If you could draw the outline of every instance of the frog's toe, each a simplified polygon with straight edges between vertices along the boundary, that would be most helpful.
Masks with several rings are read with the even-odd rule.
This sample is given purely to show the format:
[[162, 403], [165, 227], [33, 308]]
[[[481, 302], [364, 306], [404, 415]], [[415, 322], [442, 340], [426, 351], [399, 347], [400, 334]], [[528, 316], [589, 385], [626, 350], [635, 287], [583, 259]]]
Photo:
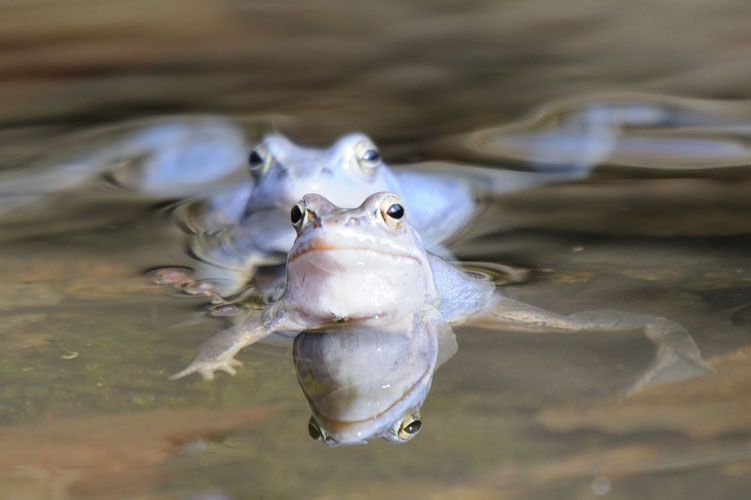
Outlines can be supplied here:
[[181, 371], [170, 376], [169, 379], [174, 380], [180, 379], [193, 373], [199, 373], [204, 380], [213, 380], [215, 371], [222, 371], [231, 375], [236, 375], [236, 368], [241, 367], [242, 363], [234, 359], [228, 359], [230, 360], [208, 361], [199, 361], [191, 363], [188, 367]]
[[213, 371], [220, 370], [233, 376], [237, 373], [236, 368], [242, 367], [242, 363], [234, 359], [230, 359], [230, 360], [219, 362], [212, 368], [208, 374], [204, 373], [204, 371], [200, 371], [204, 379], [210, 380], [213, 379]]
[[186, 368], [178, 372], [173, 374], [168, 377], [169, 380], [176, 380], [187, 376], [195, 372], [199, 369], [195, 365], [195, 363], [193, 363]]

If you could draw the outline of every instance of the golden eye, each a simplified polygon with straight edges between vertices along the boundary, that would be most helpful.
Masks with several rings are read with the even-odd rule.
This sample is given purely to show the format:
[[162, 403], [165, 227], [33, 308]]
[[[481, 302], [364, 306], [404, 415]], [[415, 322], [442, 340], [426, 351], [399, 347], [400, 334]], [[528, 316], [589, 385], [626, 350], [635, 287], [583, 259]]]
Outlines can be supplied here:
[[377, 148], [373, 144], [368, 141], [360, 141], [355, 147], [355, 153], [358, 165], [362, 173], [369, 176], [373, 175], [377, 167], [381, 164], [382, 160], [381, 155]]
[[272, 157], [268, 150], [263, 144], [260, 144], [250, 153], [248, 161], [251, 175], [257, 181], [267, 172], [272, 163]]
[[388, 227], [394, 229], [398, 229], [403, 226], [405, 219], [405, 211], [400, 201], [397, 197], [392, 195], [393, 196], [388, 196], [381, 202], [380, 209], [381, 216]]
[[405, 417], [399, 424], [396, 433], [397, 438], [401, 441], [404, 442], [411, 440], [420, 430], [422, 425], [421, 419], [421, 415], [419, 411], [416, 411]]
[[309, 210], [304, 200], [301, 200], [293, 206], [290, 212], [290, 220], [295, 230], [299, 233], [306, 225], [310, 221], [316, 218], [314, 211]]

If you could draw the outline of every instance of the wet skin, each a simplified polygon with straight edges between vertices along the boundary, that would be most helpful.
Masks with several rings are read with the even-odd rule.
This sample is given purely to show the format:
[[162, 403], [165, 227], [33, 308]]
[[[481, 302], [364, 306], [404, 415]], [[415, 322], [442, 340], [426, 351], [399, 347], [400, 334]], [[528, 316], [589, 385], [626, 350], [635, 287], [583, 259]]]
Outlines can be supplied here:
[[[642, 388], [697, 376], [709, 370], [691, 336], [682, 326], [663, 317], [612, 311], [591, 311], [562, 316], [503, 296], [489, 282], [476, 278], [454, 267], [424, 248], [420, 235], [408, 220], [407, 211], [399, 198], [389, 191], [370, 195], [358, 208], [342, 209], [318, 194], [307, 194], [296, 204], [289, 215], [297, 236], [287, 258], [285, 287], [279, 297], [261, 313], [214, 336], [202, 345], [195, 360], [172, 378], [180, 378], [196, 372], [210, 380], [218, 369], [233, 374], [240, 363], [234, 359], [238, 351], [274, 333], [338, 334], [370, 332], [382, 336], [406, 336], [408, 345], [415, 345], [419, 360], [405, 363], [414, 383], [389, 395], [394, 402], [369, 416], [361, 411], [330, 404], [326, 409], [306, 391], [314, 415], [312, 425], [324, 443], [330, 445], [360, 443], [379, 436], [399, 443], [399, 429], [415, 415], [426, 395], [439, 354], [439, 345], [452, 337], [451, 326], [466, 323], [501, 331], [559, 333], [641, 330], [656, 347], [656, 357], [647, 369], [628, 390], [629, 394]], [[307, 363], [310, 376], [313, 364]], [[346, 342], [332, 341], [346, 346]]]
[[[485, 199], [550, 183], [571, 181], [586, 175], [581, 169], [551, 173], [528, 172], [445, 163], [415, 164], [392, 169], [383, 161], [381, 154], [372, 140], [362, 133], [351, 133], [340, 138], [329, 147], [320, 149], [303, 147], [278, 134], [266, 136], [250, 153], [249, 162], [252, 181], [208, 198], [208, 209], [203, 222], [205, 231], [197, 231], [191, 239], [191, 252], [199, 259], [198, 278], [216, 282], [218, 294], [227, 297], [243, 292], [258, 266], [282, 263], [295, 240], [295, 232], [289, 225], [289, 208], [307, 193], [321, 194], [339, 207], [356, 207], [368, 196], [376, 192], [389, 191], [397, 195], [410, 215], [410, 222], [419, 232], [426, 247], [431, 251], [445, 257], [451, 254], [441, 243], [463, 230]], [[214, 221], [222, 221], [218, 228]]]
[[[384, 162], [376, 145], [365, 134], [353, 133], [342, 137], [328, 148], [320, 149], [300, 147], [281, 135], [267, 135], [250, 153], [249, 158], [252, 186], [225, 197], [219, 195], [210, 201], [208, 219], [234, 220], [219, 233], [212, 230], [196, 235], [191, 244], [193, 253], [208, 266], [215, 265], [199, 274], [209, 277], [221, 276], [223, 295], [233, 294], [242, 287], [258, 265], [282, 262], [294, 242], [295, 232], [289, 225], [289, 209], [306, 194], [315, 193], [326, 197], [338, 206], [356, 207], [368, 196], [376, 192], [387, 191], [395, 193], [412, 215], [411, 220], [432, 248], [456, 232], [471, 218], [475, 210], [475, 196], [469, 183], [456, 177], [442, 174], [401, 170], [392, 171]], [[243, 202], [242, 212], [238, 213], [240, 196]]]

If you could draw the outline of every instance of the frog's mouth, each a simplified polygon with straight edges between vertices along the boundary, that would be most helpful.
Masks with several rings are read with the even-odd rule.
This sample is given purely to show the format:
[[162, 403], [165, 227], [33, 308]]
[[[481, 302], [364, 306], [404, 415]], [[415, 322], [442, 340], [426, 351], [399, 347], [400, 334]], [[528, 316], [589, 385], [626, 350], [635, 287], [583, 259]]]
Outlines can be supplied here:
[[329, 252], [334, 251], [360, 253], [366, 253], [382, 255], [390, 258], [403, 259], [408, 259], [420, 264], [420, 261], [416, 257], [402, 253], [394, 252], [383, 249], [364, 246], [346, 246], [334, 245], [321, 240], [314, 240], [301, 244], [294, 252], [290, 252], [287, 263], [291, 263], [307, 254], [315, 252]]

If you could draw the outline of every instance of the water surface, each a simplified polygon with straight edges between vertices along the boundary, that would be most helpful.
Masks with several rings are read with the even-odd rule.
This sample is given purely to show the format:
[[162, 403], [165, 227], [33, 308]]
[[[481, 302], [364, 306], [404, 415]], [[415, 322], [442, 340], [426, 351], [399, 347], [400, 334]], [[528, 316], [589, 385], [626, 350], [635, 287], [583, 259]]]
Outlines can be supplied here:
[[[457, 498], [742, 498], [749, 489], [751, 470], [751, 281], [749, 277], [751, 182], [748, 7], [740, 1], [630, 4], [619, 8], [583, 1], [569, 2], [565, 11], [547, 2], [485, 2], [469, 7], [428, 1], [404, 4], [219, 2], [193, 1], [107, 7], [93, 15], [88, 2], [33, 2], [3, 7], [2, 39], [9, 48], [0, 57], [0, 175], [0, 345], [4, 360], [0, 367], [0, 490], [6, 498]], [[501, 290], [515, 298], [563, 313], [592, 309], [612, 309], [664, 315], [687, 326], [715, 373], [622, 398], [622, 393], [652, 358], [652, 345], [637, 333], [597, 335], [535, 335], [457, 328], [459, 351], [437, 373], [423, 410], [424, 428], [412, 442], [328, 449], [307, 437], [309, 410], [297, 383], [288, 345], [261, 345], [240, 353], [245, 368], [235, 377], [167, 381], [167, 376], [188, 364], [200, 342], [228, 325], [230, 319], [212, 314], [211, 298], [155, 285], [148, 271], [161, 266], [195, 267], [173, 208], [190, 189], [169, 192], [139, 184], [138, 161], [123, 166], [106, 153], [149, 123], [211, 115], [241, 128], [241, 137], [224, 134], [237, 150], [237, 169], [217, 174], [216, 185], [244, 176], [242, 148], [268, 129], [281, 130], [303, 144], [324, 145], [352, 129], [371, 134], [391, 164], [425, 161], [457, 169], [477, 166], [548, 172], [575, 171], [579, 180], [481, 199], [483, 210], [447, 245], [459, 260], [512, 267], [521, 273]]]

